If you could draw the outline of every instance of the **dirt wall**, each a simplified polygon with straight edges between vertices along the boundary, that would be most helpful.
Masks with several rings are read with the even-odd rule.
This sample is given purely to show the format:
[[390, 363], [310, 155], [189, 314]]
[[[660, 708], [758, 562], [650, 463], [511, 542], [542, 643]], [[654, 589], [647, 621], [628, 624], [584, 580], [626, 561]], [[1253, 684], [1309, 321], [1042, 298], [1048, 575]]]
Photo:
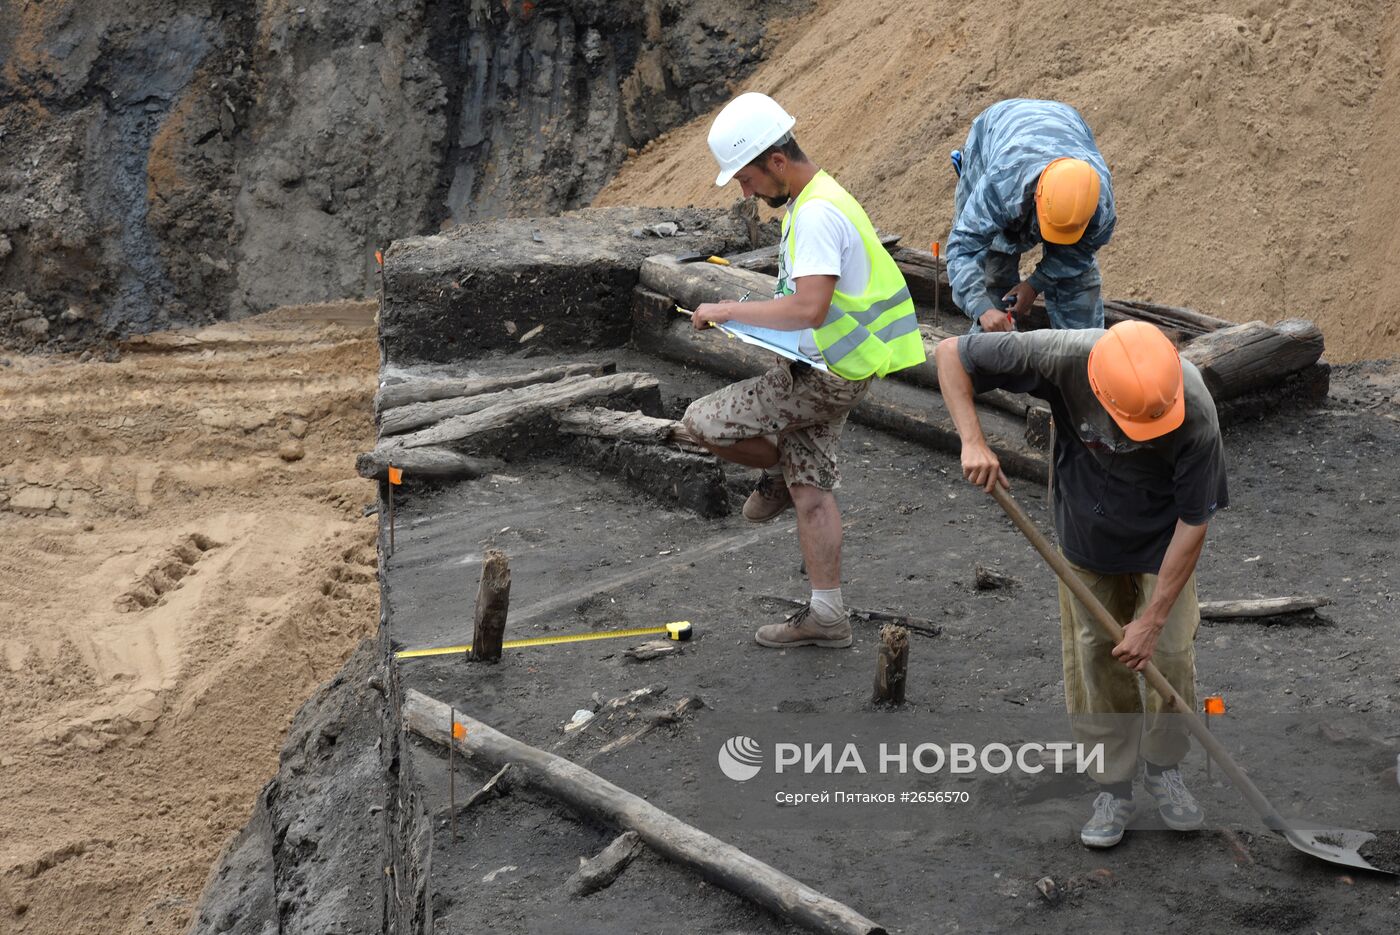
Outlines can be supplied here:
[[314, 0], [246, 6], [215, 0], [35, 4], [0, 0], [0, 337], [21, 345], [81, 343], [99, 336], [237, 316], [290, 303], [361, 297], [376, 291], [375, 251], [399, 237], [432, 232], [456, 221], [504, 215], [546, 214], [588, 203], [630, 149], [725, 98], [729, 79], [747, 72], [764, 54], [765, 19], [806, 6], [798, 0], [773, 0], [743, 5], [648, 0], [644, 3], [398, 0], [379, 3]]
[[[794, 18], [773, 57], [735, 88], [771, 92], [797, 117], [796, 136], [811, 156], [857, 195], [880, 228], [900, 232], [916, 245], [945, 240], [952, 216], [954, 178], [947, 153], [962, 144], [975, 115], [999, 98], [1052, 97], [1074, 103], [1088, 120], [1113, 173], [1120, 220], [1113, 242], [1100, 254], [1108, 294], [1186, 305], [1232, 320], [1308, 317], [1322, 323], [1332, 360], [1400, 354], [1399, 316], [1384, 305], [1398, 226], [1390, 209], [1395, 184], [1388, 157], [1397, 137], [1396, 95], [1377, 91], [1394, 83], [1395, 16], [1390, 3], [1359, 2], [1079, 3], [1068, 1], [959, 4], [944, 0], [911, 6], [888, 0], [824, 0], [816, 14]], [[709, 114], [658, 141], [623, 167], [595, 204], [723, 205], [735, 198], [735, 186], [716, 190], [705, 138]]]

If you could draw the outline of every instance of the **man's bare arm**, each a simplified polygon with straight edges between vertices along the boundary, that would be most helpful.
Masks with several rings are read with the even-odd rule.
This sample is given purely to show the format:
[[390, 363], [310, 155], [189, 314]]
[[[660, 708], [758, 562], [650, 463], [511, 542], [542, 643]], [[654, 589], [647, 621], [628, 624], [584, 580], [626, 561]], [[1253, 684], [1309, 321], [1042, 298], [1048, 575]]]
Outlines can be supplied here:
[[1157, 584], [1152, 597], [1142, 614], [1124, 627], [1124, 638], [1112, 651], [1115, 658], [1137, 671], [1142, 671], [1151, 660], [1157, 640], [1170, 612], [1186, 583], [1194, 572], [1206, 540], [1207, 524], [1193, 525], [1178, 520], [1159, 571]]
[[735, 321], [778, 330], [793, 331], [820, 327], [827, 318], [838, 277], [827, 275], [802, 276], [794, 281], [796, 290], [793, 294], [765, 301], [706, 303], [696, 308], [692, 317], [693, 327], [702, 329], [712, 322], [718, 324]]
[[935, 354], [941, 394], [962, 442], [961, 462], [964, 475], [972, 483], [990, 493], [996, 483], [1009, 490], [1010, 485], [996, 455], [987, 444], [976, 412], [972, 382], [959, 357], [956, 338], [946, 338], [937, 345]]

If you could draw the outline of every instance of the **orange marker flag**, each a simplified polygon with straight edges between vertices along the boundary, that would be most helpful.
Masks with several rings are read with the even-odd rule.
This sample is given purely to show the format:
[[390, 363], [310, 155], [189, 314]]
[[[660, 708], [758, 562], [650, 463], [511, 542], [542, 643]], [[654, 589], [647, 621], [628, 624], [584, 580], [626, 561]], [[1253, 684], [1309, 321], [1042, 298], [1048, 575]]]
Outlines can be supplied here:
[[465, 738], [467, 732], [465, 726], [465, 725], [454, 721], [452, 725], [452, 737], [459, 740]]
[[391, 485], [400, 485], [402, 481], [402, 470], [403, 469], [391, 466], [388, 469], [388, 478]]
[[1226, 710], [1223, 697], [1219, 696], [1209, 696], [1204, 699], [1204, 709], [1206, 714], [1211, 715], [1224, 715]]
[[375, 257], [378, 265], [381, 267], [383, 266], [383, 256], [382, 251], [376, 249], [375, 253]]
[[940, 255], [940, 245], [938, 241], [933, 241], [931, 251], [935, 259], [938, 260]]

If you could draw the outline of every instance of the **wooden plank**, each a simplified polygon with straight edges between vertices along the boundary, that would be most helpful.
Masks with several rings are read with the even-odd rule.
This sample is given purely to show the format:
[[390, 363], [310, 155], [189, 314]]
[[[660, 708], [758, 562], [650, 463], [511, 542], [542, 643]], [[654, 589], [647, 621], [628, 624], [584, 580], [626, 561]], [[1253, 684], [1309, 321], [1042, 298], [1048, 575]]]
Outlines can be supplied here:
[[473, 479], [488, 473], [493, 468], [489, 461], [469, 456], [447, 449], [433, 446], [410, 449], [404, 449], [392, 444], [380, 444], [373, 451], [359, 454], [356, 460], [356, 470], [360, 477], [386, 481], [390, 465], [403, 469], [406, 479], [427, 478], [437, 479]]
[[833, 935], [884, 935], [886, 930], [854, 910], [818, 892], [744, 852], [688, 824], [571, 761], [520, 742], [461, 712], [455, 719], [465, 727], [462, 738], [452, 737], [449, 707], [415, 690], [406, 691], [401, 711], [404, 727], [435, 744], [450, 745], [480, 769], [495, 770], [512, 763], [515, 783], [548, 795], [582, 816], [624, 830], [634, 831], [657, 854], [688, 868], [710, 882], [763, 907], [781, 918], [811, 931]]
[[452, 417], [481, 411], [494, 406], [532, 398], [538, 393], [535, 386], [573, 386], [591, 378], [589, 373], [575, 375], [558, 375], [554, 380], [535, 383], [523, 383], [498, 390], [406, 404], [384, 411], [380, 421], [380, 436], [396, 435], [438, 423]]
[[641, 373], [621, 373], [604, 376], [569, 378], [557, 383], [539, 384], [514, 391], [511, 398], [478, 412], [452, 417], [430, 427], [398, 437], [397, 444], [404, 448], [447, 445], [515, 424], [529, 417], [557, 409], [567, 408], [588, 400], [659, 392], [659, 382], [653, 375]]
[[1201, 619], [1261, 618], [1314, 610], [1332, 603], [1331, 598], [1320, 596], [1301, 595], [1274, 598], [1213, 601], [1201, 601], [1199, 605]]
[[375, 395], [375, 412], [377, 416], [388, 410], [413, 403], [419, 403], [456, 397], [466, 397], [539, 383], [554, 382], [569, 376], [584, 375], [602, 375], [616, 368], [611, 364], [570, 364], [517, 374], [459, 378], [436, 378], [412, 379], [382, 386]]
[[[665, 445], [676, 443], [673, 437], [682, 424], [677, 421], [647, 416], [638, 411], [628, 412], [596, 407], [571, 409], [555, 414], [555, 419], [561, 431], [566, 434], [627, 440], [647, 444]], [[682, 444], [677, 446], [698, 452], [704, 452], [703, 447]]]

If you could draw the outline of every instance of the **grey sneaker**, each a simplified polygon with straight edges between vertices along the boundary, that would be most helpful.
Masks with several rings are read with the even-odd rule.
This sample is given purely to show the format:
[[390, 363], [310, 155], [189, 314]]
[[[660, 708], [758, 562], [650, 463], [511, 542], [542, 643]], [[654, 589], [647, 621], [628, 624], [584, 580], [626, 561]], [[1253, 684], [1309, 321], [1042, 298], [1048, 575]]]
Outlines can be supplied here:
[[1187, 831], [1199, 829], [1204, 821], [1203, 811], [1184, 784], [1179, 768], [1172, 768], [1155, 775], [1146, 770], [1144, 776], [1144, 786], [1155, 802], [1164, 823], [1172, 830]]
[[746, 500], [742, 510], [743, 515], [749, 522], [760, 523], [767, 522], [775, 518], [793, 505], [792, 497], [782, 476], [769, 474], [764, 472], [754, 490]]
[[819, 619], [809, 605], [803, 608], [783, 623], [763, 626], [756, 631], [755, 638], [760, 645], [772, 648], [784, 648], [798, 646], [815, 646], [827, 648], [844, 648], [852, 645], [852, 629], [847, 614], [831, 620]]
[[1081, 830], [1080, 839], [1085, 846], [1093, 848], [1108, 848], [1116, 845], [1121, 841], [1127, 826], [1135, 814], [1137, 804], [1130, 798], [1126, 799], [1120, 798], [1105, 790], [1097, 796], [1093, 803], [1094, 813]]

